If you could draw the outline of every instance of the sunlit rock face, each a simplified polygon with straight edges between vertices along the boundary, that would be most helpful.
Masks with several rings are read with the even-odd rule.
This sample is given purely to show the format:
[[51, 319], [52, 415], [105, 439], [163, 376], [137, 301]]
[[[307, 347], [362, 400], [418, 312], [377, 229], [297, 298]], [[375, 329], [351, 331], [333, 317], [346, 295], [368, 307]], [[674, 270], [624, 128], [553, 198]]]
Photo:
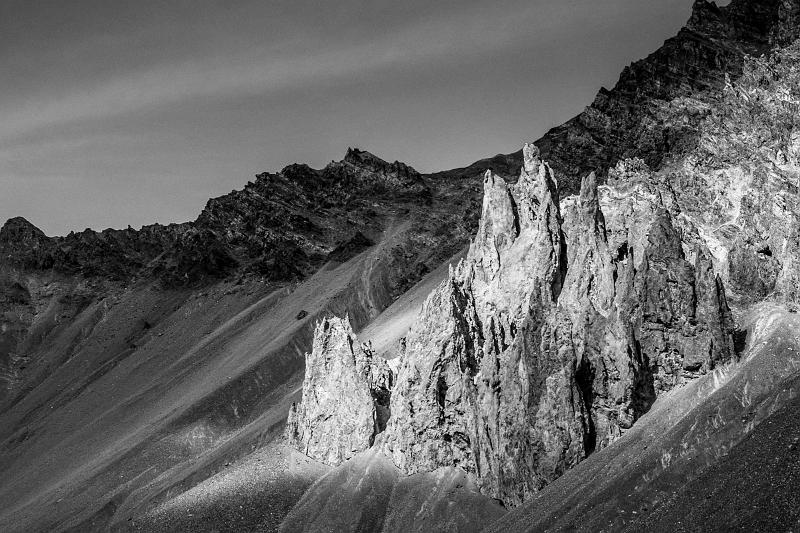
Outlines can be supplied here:
[[609, 444], [646, 411], [658, 395], [732, 357], [732, 324], [721, 282], [714, 275], [706, 249], [695, 249], [689, 259], [663, 196], [634, 183], [621, 183], [607, 223], [593, 174], [583, 180], [580, 196], [565, 200], [563, 215], [552, 173], [531, 145], [524, 147], [525, 161], [518, 184], [510, 186], [489, 171], [486, 176], [482, 220], [467, 257], [429, 298], [408, 336], [391, 401], [392, 416], [381, 444], [402, 471], [412, 474], [442, 466], [459, 466], [476, 476], [483, 492], [515, 506], [595, 450]]
[[348, 318], [324, 318], [316, 327], [312, 352], [306, 355], [306, 370], [301, 403], [292, 406], [286, 428], [287, 439], [301, 452], [328, 465], [337, 465], [372, 446], [375, 436], [386, 424], [392, 373], [384, 359], [373, 357], [370, 347], [359, 345]]

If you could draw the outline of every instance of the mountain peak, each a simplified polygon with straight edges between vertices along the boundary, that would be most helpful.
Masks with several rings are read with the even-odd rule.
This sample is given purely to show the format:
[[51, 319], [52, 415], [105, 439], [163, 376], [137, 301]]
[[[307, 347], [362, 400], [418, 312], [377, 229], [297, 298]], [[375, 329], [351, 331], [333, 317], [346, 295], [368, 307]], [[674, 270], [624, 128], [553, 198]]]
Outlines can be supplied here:
[[39, 240], [43, 238], [47, 238], [45, 234], [41, 230], [26, 219], [20, 216], [11, 218], [7, 220], [0, 230], [0, 242], [18, 242], [27, 241], [33, 239]]
[[415, 178], [421, 175], [415, 169], [399, 161], [395, 161], [390, 163], [367, 151], [349, 147], [346, 153], [343, 162], [374, 172], [383, 173], [396, 173]]
[[366, 161], [375, 161], [383, 163], [387, 164], [387, 162], [379, 158], [370, 152], [353, 147], [348, 147], [345, 156], [343, 160], [350, 163], [355, 164]]

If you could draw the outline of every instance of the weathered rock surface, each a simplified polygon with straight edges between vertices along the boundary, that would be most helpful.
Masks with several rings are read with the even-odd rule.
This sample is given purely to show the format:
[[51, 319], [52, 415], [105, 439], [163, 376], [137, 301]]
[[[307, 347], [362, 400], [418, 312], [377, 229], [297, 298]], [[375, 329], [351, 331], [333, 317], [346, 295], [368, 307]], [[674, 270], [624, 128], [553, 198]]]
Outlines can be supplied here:
[[800, 413], [800, 381], [798, 315], [767, 301], [751, 309], [741, 324], [751, 334], [741, 360], [734, 364], [726, 364], [659, 399], [649, 412], [613, 445], [593, 454], [525, 503], [485, 530], [494, 533], [545, 531], [595, 532], [600, 531], [640, 532], [709, 531], [792, 531], [800, 515], [797, 491], [792, 488], [800, 479], [799, 449], [791, 442], [798, 437], [797, 417]]
[[72, 232], [64, 237], [49, 237], [24, 218], [18, 217], [8, 220], [0, 231], [0, 265], [22, 271], [50, 272], [62, 275], [75, 275], [107, 279], [114, 281], [130, 280], [143, 270], [148, 264], [169, 250], [180, 253], [180, 237], [190, 229], [189, 224], [153, 225], [144, 227], [137, 231], [130, 228], [123, 230], [108, 229], [100, 232], [86, 230], [78, 233]]
[[312, 353], [306, 354], [306, 367], [302, 400], [299, 405], [292, 404], [286, 428], [286, 435], [290, 443], [303, 453], [328, 465], [337, 465], [372, 446], [376, 435], [384, 429], [387, 420], [392, 379], [392, 372], [385, 360], [374, 356], [368, 346], [359, 345], [348, 318], [329, 317], [319, 322], [315, 331]]
[[733, 356], [732, 325], [722, 286], [714, 274], [705, 250], [695, 251], [694, 263], [687, 261], [681, 239], [659, 193], [650, 196], [634, 183], [614, 200], [611, 215], [612, 245], [593, 174], [584, 180], [581, 193], [563, 221], [552, 173], [532, 145], [527, 145], [520, 179], [514, 187], [488, 172], [486, 176], [483, 214], [478, 233], [467, 257], [444, 284], [430, 296], [408, 336], [391, 402], [392, 416], [381, 442], [404, 473], [428, 472], [439, 466], [459, 466], [477, 477], [483, 492], [515, 506], [592, 452], [611, 443], [651, 406], [657, 395]]
[[800, 5], [798, 1], [768, 0], [733, 0], [728, 6], [720, 7], [705, 0], [696, 0], [687, 26], [650, 56], [627, 67], [612, 90], [601, 89], [594, 101], [584, 112], [563, 125], [553, 129], [538, 143], [546, 159], [552, 163], [565, 191], [576, 192], [582, 177], [591, 171], [598, 170], [603, 174], [620, 160], [632, 157], [640, 157], [652, 168], [659, 168], [670, 159], [697, 142], [696, 123], [706, 114], [708, 102], [713, 102], [724, 84], [726, 75], [736, 78], [740, 75], [746, 55], [758, 56], [769, 51], [775, 44], [784, 44], [798, 35], [797, 27], [791, 25], [788, 12]]
[[769, 59], [748, 59], [741, 78], [725, 87], [723, 97], [700, 127], [700, 144], [666, 176], [684, 213], [693, 220], [712, 252], [715, 265], [733, 296], [743, 305], [768, 297], [797, 301], [799, 286], [797, 263], [800, 240], [796, 229], [800, 226], [800, 204], [797, 193], [800, 170], [797, 117], [800, 112], [800, 46], [795, 44], [773, 54]]
[[358, 182], [358, 186], [372, 189], [376, 192], [385, 192], [390, 191], [403, 194], [411, 194], [430, 195], [431, 193], [421, 174], [404, 163], [397, 161], [388, 163], [368, 152], [354, 148], [349, 148], [342, 163], [328, 166], [328, 172], [334, 175], [341, 173]]

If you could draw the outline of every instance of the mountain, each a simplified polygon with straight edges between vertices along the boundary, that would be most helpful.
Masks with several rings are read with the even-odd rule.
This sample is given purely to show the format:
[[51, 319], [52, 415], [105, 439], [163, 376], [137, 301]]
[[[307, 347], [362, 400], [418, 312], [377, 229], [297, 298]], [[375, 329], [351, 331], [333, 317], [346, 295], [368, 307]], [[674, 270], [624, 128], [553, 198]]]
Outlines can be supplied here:
[[181, 224], [48, 237], [25, 219], [11, 218], [0, 230], [0, 527], [4, 531], [293, 531], [790, 530], [798, 526], [797, 481], [798, 300], [800, 136], [800, 73], [797, 0], [734, 0], [725, 8], [700, 0], [687, 26], [653, 55], [626, 68], [614, 89], [602, 91], [583, 113], [516, 153], [483, 159], [467, 167], [426, 175], [355, 148], [320, 170], [299, 164], [259, 175], [241, 189], [209, 201], [196, 220]]

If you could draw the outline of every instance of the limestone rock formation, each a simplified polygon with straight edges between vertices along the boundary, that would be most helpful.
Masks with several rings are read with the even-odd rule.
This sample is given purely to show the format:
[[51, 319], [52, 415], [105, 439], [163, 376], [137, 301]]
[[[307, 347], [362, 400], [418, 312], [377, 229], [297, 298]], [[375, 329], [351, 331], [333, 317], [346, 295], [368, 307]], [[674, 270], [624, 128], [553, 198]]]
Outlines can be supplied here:
[[562, 216], [552, 172], [529, 144], [520, 178], [512, 187], [490, 172], [486, 174], [483, 213], [478, 233], [466, 258], [426, 302], [408, 336], [391, 402], [392, 415], [381, 445], [404, 473], [428, 472], [439, 466], [459, 466], [477, 477], [483, 492], [515, 506], [592, 452], [611, 443], [651, 406], [657, 395], [733, 356], [732, 324], [721, 282], [714, 275], [706, 249], [695, 250], [691, 263], [660, 190], [650, 191], [635, 183], [625, 183], [609, 206], [611, 222], [605, 222], [594, 174], [584, 179], [580, 197], [565, 201], [566, 220]]
[[286, 435], [289, 442], [306, 455], [329, 465], [337, 465], [372, 446], [376, 435], [385, 428], [392, 384], [392, 372], [384, 359], [374, 356], [368, 346], [360, 346], [348, 319], [331, 317], [321, 320], [316, 327], [312, 352], [306, 355], [306, 367], [302, 400], [299, 405], [293, 405], [287, 422]]

